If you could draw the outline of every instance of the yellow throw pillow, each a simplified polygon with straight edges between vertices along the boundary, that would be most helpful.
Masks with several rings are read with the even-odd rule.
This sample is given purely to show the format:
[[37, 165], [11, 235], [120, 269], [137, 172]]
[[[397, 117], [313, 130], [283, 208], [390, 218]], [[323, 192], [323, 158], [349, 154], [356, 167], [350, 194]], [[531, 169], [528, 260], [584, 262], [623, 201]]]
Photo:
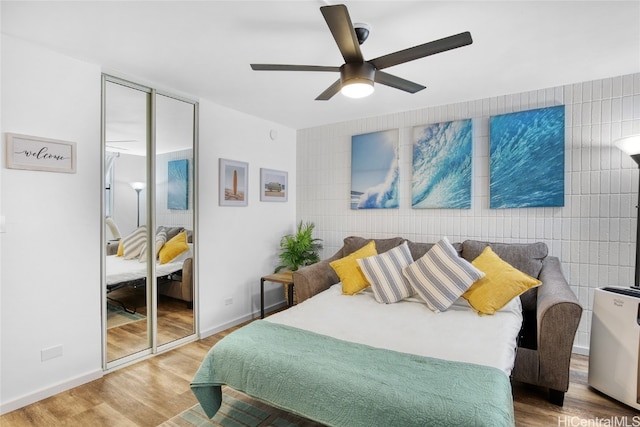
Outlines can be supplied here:
[[488, 245], [483, 251], [471, 264], [486, 274], [484, 277], [476, 281], [462, 296], [467, 299], [472, 307], [482, 314], [493, 314], [504, 306], [515, 297], [530, 289], [540, 285], [540, 281], [518, 270], [500, 258]]
[[121, 257], [124, 255], [124, 250], [123, 239], [120, 239], [118, 247], [116, 256]]
[[162, 246], [159, 253], [159, 259], [161, 264], [167, 263], [171, 261], [179, 255], [189, 249], [187, 242], [187, 235], [186, 231], [184, 231], [179, 233]]
[[370, 285], [357, 262], [357, 259], [359, 259], [377, 255], [375, 243], [373, 240], [363, 247], [341, 259], [331, 262], [330, 265], [336, 272], [342, 283], [342, 293], [348, 295], [352, 295], [361, 291]]

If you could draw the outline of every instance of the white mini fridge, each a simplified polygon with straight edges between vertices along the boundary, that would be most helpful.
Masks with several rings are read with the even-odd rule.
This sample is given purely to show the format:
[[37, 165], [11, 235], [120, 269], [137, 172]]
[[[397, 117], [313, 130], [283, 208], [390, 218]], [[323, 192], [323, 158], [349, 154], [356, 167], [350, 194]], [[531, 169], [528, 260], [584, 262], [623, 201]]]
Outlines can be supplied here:
[[640, 409], [640, 290], [633, 288], [613, 287], [595, 289], [593, 308], [589, 357], [588, 385], [617, 400], [636, 409]]

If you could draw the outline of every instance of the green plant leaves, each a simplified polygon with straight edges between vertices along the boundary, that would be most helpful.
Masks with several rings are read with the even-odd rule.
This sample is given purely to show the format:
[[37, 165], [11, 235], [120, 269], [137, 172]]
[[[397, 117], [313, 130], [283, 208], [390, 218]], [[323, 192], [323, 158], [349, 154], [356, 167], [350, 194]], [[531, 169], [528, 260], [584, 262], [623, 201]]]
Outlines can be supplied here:
[[274, 271], [278, 272], [284, 269], [294, 271], [301, 267], [313, 264], [320, 260], [318, 252], [322, 247], [321, 240], [313, 237], [314, 223], [303, 223], [301, 220], [297, 227], [297, 231], [295, 235], [287, 235], [283, 236], [280, 242], [280, 251], [279, 258], [281, 264]]

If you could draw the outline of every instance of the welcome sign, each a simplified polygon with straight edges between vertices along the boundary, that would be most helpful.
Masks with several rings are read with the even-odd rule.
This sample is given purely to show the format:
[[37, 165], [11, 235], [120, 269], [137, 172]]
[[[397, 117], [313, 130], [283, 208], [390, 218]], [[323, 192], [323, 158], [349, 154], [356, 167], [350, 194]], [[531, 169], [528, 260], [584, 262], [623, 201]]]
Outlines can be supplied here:
[[7, 168], [56, 172], [71, 173], [76, 173], [76, 146], [75, 142], [70, 142], [17, 134], [7, 133], [7, 139], [6, 164]]

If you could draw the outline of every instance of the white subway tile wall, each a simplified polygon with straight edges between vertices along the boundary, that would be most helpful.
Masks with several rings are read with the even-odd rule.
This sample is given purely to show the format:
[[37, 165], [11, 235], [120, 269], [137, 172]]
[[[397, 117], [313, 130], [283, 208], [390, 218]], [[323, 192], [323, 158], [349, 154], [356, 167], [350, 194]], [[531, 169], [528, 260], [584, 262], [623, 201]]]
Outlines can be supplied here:
[[[473, 239], [497, 242], [546, 242], [551, 254], [560, 258], [565, 275], [584, 309], [575, 342], [576, 351], [587, 354], [589, 344], [593, 289], [604, 286], [628, 286], [633, 284], [635, 261], [636, 208], [638, 191], [638, 165], [612, 143], [621, 136], [640, 133], [640, 73], [557, 87], [423, 109], [300, 130], [297, 136], [297, 219], [316, 223], [316, 236], [324, 240], [323, 258], [331, 255], [341, 247], [343, 238], [350, 235], [378, 238], [401, 236], [417, 242], [435, 242], [445, 235], [453, 242]], [[546, 208], [489, 209], [489, 116], [565, 104], [565, 207]], [[467, 118], [473, 118], [473, 163], [472, 208], [467, 210], [411, 208], [412, 130], [414, 126]], [[400, 209], [350, 210], [351, 135], [399, 128], [400, 148]]]

